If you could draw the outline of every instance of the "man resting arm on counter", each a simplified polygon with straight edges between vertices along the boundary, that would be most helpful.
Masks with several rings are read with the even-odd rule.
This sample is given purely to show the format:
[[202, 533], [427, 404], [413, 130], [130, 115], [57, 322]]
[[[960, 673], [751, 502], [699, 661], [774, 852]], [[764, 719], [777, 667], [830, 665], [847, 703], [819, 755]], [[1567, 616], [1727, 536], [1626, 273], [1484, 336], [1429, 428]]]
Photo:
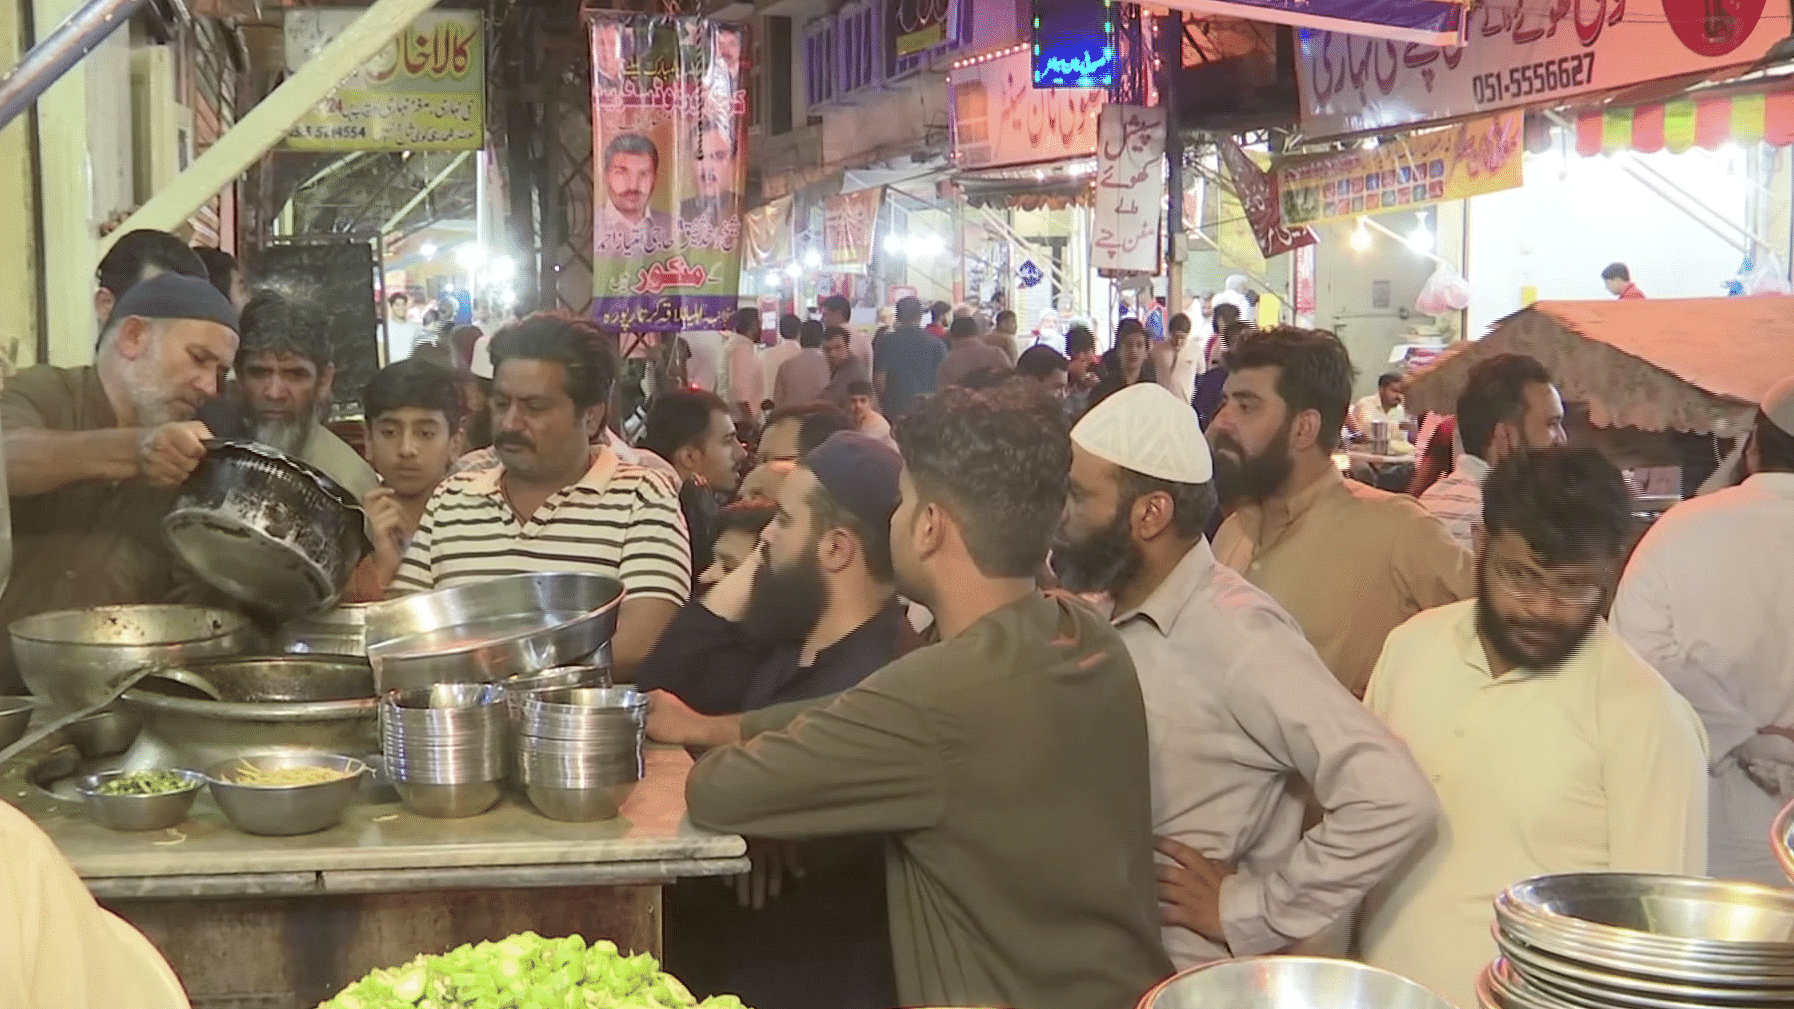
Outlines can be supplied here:
[[693, 714], [668, 695], [654, 694], [649, 733], [664, 741], [691, 744], [748, 738], [707, 755], [691, 773], [686, 795], [693, 823], [712, 829], [787, 840], [874, 832], [894, 835], [887, 859], [892, 944], [900, 1002], [909, 1005], [1004, 1005], [1046, 1009], [1124, 1009], [1171, 970], [1157, 936], [1145, 715], [1134, 669], [1115, 631], [1082, 605], [1043, 596], [1033, 580], [1063, 505], [1069, 446], [1062, 410], [1040, 391], [1014, 386], [978, 393], [956, 388], [920, 402], [896, 432], [905, 462], [891, 540], [898, 588], [933, 611], [943, 643], [913, 652], [819, 707], [800, 703], [712, 721]]

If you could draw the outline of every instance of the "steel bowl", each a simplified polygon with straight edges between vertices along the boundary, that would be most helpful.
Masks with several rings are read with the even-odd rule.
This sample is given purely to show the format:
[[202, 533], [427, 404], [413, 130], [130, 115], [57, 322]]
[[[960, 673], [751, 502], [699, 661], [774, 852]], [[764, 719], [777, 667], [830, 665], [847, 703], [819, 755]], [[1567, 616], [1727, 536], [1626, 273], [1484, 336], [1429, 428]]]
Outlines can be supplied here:
[[1347, 961], [1308, 957], [1264, 956], [1217, 961], [1183, 971], [1151, 991], [1140, 1001], [1138, 1009], [1315, 1009], [1453, 1009], [1450, 1002], [1419, 985], [1391, 972]]
[[31, 697], [8, 696], [0, 698], [0, 751], [12, 745], [22, 738], [27, 730], [36, 706], [36, 700]]
[[120, 707], [112, 707], [79, 719], [63, 728], [62, 732], [77, 748], [84, 757], [90, 759], [124, 753], [132, 746], [139, 734], [143, 724], [140, 718], [130, 710]]
[[273, 651], [290, 654], [331, 655], [349, 655], [365, 659], [367, 652], [365, 634], [367, 612], [372, 603], [340, 604], [335, 608], [291, 620], [281, 625], [271, 636], [270, 645]]
[[143, 720], [143, 730], [123, 764], [132, 769], [160, 766], [206, 767], [239, 756], [273, 752], [366, 754], [377, 747], [377, 700], [373, 695], [372, 671], [365, 662], [351, 657], [303, 656], [263, 656], [191, 664], [186, 667], [216, 687], [225, 700], [217, 701], [172, 696], [151, 680], [123, 694], [122, 705]]
[[429, 818], [444, 819], [464, 818], [481, 814], [493, 807], [501, 797], [502, 789], [499, 779], [459, 783], [428, 783], [404, 781], [394, 781], [403, 808], [417, 815]]
[[527, 784], [525, 790], [528, 798], [544, 816], [555, 820], [571, 822], [592, 822], [612, 819], [620, 815], [621, 806], [635, 786], [634, 783], [585, 787], [568, 787], [544, 784]]
[[563, 572], [509, 576], [413, 595], [371, 606], [366, 617], [367, 652], [381, 689], [408, 688], [443, 682], [493, 682], [527, 670], [580, 663], [607, 645], [614, 633], [624, 590], [617, 579], [581, 573]]
[[206, 783], [205, 775], [183, 769], [173, 769], [174, 773], [185, 779], [187, 785], [180, 790], [152, 795], [108, 795], [96, 791], [105, 783], [127, 772], [111, 771], [87, 776], [78, 780], [76, 786], [92, 819], [101, 826], [118, 831], [141, 831], [160, 830], [175, 826], [186, 819], [200, 790]]
[[574, 740], [598, 738], [614, 738], [639, 733], [646, 720], [646, 696], [629, 687], [583, 688], [548, 692], [525, 697], [519, 705], [518, 731], [522, 734], [552, 739]]
[[113, 683], [144, 666], [176, 666], [199, 659], [241, 654], [256, 640], [253, 628], [247, 617], [230, 611], [183, 605], [140, 605], [54, 611], [23, 618], [10, 625], [10, 634], [20, 674], [33, 694], [48, 701], [51, 715], [66, 713], [103, 702], [111, 695]]
[[[348, 756], [302, 753], [283, 753], [234, 758], [210, 767], [205, 773], [212, 796], [234, 826], [246, 833], [273, 836], [294, 836], [322, 831], [339, 823], [361, 786], [360, 778], [368, 766], [361, 760]], [[341, 778], [313, 784], [260, 786], [236, 782], [232, 777], [244, 761], [268, 770], [291, 767], [324, 767], [341, 773]]]

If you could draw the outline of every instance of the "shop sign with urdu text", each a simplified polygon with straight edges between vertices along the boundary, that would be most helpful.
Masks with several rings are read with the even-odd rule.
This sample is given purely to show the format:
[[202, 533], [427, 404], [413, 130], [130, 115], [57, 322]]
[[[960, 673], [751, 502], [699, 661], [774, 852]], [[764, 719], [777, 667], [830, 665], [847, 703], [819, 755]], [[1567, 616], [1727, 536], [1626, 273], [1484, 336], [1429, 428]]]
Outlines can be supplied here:
[[1165, 197], [1166, 114], [1163, 106], [1147, 107], [1111, 104], [1104, 107], [1098, 116], [1097, 175], [1094, 202], [1094, 235], [1090, 263], [1105, 275], [1158, 274], [1161, 262], [1163, 205]]
[[1464, 47], [1446, 48], [1316, 30], [1301, 30], [1297, 60], [1303, 129], [1312, 138], [1371, 132], [1512, 108], [1555, 104], [1579, 96], [1654, 80], [1747, 66], [1762, 58], [1775, 43], [1790, 34], [1789, 4], [1764, 0], [1513, 0], [1482, 5], [1470, 13]]
[[1376, 148], [1280, 158], [1274, 162], [1282, 223], [1293, 227], [1421, 207], [1519, 187], [1523, 182], [1523, 113], [1512, 111], [1436, 129], [1408, 134]]
[[[483, 22], [479, 11], [436, 11], [419, 16], [364, 65], [344, 79], [332, 93], [298, 120], [286, 139], [288, 149], [312, 151], [404, 150], [417, 151], [459, 151], [481, 149], [485, 140], [484, 99], [485, 80]], [[285, 60], [289, 74], [298, 70], [365, 12], [359, 8], [294, 8], [284, 16]]]

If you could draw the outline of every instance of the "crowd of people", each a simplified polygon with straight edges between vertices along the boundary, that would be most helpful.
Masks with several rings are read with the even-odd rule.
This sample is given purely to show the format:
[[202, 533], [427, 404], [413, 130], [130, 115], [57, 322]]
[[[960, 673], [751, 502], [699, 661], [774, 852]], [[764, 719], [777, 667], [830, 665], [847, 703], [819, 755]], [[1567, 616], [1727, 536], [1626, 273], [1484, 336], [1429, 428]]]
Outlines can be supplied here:
[[[1332, 458], [1350, 429], [1355, 371], [1344, 344], [1324, 330], [1253, 329], [1220, 304], [1213, 368], [1180, 314], [1157, 347], [1140, 321], [1122, 320], [1107, 361], [1088, 328], [1068, 334], [1065, 351], [1016, 343], [1012, 315], [989, 332], [906, 299], [863, 351], [841, 303], [757, 352], [758, 313], [738, 315], [717, 391], [676, 389], [653, 401], [638, 445], [618, 438], [610, 411], [617, 363], [591, 323], [539, 312], [493, 333], [477, 383], [422, 356], [385, 367], [364, 390], [367, 460], [323, 428], [335, 370], [303, 303], [256, 292], [242, 308], [160, 242], [133, 242], [143, 258], [102, 268], [99, 359], [90, 368], [27, 368], [0, 397], [17, 558], [0, 614], [169, 598], [188, 587], [160, 545], [155, 511], [205, 454], [215, 411], [362, 493], [377, 549], [354, 574], [353, 594], [366, 600], [525, 572], [581, 570], [617, 578], [626, 589], [613, 648], [617, 677], [650, 692], [649, 735], [700, 753], [686, 788], [693, 823], [748, 837], [753, 871], [739, 881], [683, 881], [667, 898], [667, 966], [699, 994], [732, 992], [759, 1009], [975, 1004], [1057, 1009], [1128, 1006], [1174, 970], [1226, 957], [1295, 951], [1361, 957], [1471, 1006], [1476, 972], [1493, 955], [1491, 899], [1508, 885], [1541, 873], [1612, 869], [1770, 880], [1766, 818], [1794, 784], [1794, 679], [1786, 672], [1789, 585], [1761, 561], [1794, 527], [1794, 381], [1764, 400], [1741, 486], [1670, 511], [1625, 568], [1635, 533], [1627, 481], [1597, 450], [1565, 445], [1562, 399], [1539, 362], [1506, 355], [1478, 365], [1457, 408], [1450, 470], [1418, 499], [1347, 480]], [[491, 444], [469, 444], [483, 414]]]

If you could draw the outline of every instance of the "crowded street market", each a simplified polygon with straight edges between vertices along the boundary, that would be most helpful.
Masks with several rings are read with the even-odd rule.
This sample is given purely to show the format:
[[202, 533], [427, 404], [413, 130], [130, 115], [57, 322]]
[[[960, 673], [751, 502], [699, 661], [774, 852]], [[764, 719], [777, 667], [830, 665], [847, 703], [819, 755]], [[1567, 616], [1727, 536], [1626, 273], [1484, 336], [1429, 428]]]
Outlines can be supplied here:
[[1794, 6], [1762, 0], [328, 0], [0, 0], [0, 182], [16, 195], [0, 218], [15, 295], [0, 304], [0, 1009], [1770, 1009], [1794, 1004]]

